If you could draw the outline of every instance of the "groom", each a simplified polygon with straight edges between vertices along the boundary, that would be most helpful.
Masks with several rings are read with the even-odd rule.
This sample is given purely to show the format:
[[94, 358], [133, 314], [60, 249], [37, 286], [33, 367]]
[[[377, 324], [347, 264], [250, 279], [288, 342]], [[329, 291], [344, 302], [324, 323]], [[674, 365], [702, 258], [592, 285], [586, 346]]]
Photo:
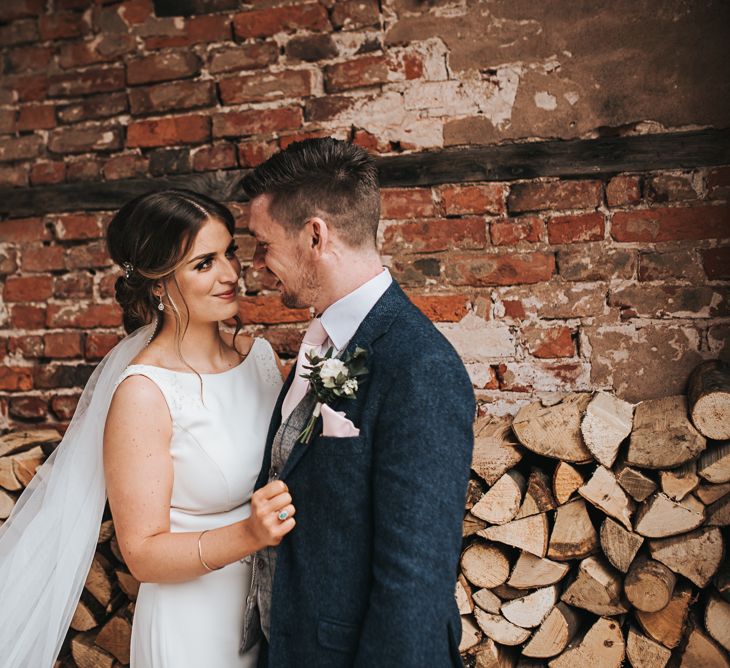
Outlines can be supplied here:
[[[380, 200], [375, 163], [366, 151], [343, 141], [326, 138], [296, 142], [261, 165], [244, 179], [243, 186], [251, 201], [249, 229], [257, 241], [253, 267], [272, 272], [285, 305], [291, 308], [313, 307], [317, 316], [307, 330], [297, 364], [284, 385], [271, 421], [258, 488], [277, 478], [286, 483], [296, 508], [296, 528], [276, 547], [255, 555], [252, 586], [247, 600], [243, 648], [262, 638], [259, 665], [275, 668], [360, 667], [364, 668], [461, 666], [458, 647], [462, 630], [454, 596], [466, 488], [473, 442], [474, 394], [467, 374], [455, 350], [408, 298], [382, 265], [376, 247]], [[364, 349], [367, 374], [359, 377], [353, 399], [342, 398], [322, 405], [308, 444], [298, 439], [314, 411], [318, 398], [301, 373], [307, 373], [305, 353], [324, 355], [329, 348], [344, 362], [358, 347]]]

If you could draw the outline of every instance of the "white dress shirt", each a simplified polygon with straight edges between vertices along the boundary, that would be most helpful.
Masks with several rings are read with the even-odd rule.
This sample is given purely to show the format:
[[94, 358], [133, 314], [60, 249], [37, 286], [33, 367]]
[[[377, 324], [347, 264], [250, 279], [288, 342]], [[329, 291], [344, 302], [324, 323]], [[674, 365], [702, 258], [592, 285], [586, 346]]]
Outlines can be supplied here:
[[372, 308], [392, 283], [393, 279], [388, 269], [384, 267], [382, 272], [353, 291], [332, 304], [321, 314], [321, 323], [328, 335], [329, 339], [322, 348], [326, 351], [330, 345], [334, 346], [336, 355], [346, 347], [358, 328]]

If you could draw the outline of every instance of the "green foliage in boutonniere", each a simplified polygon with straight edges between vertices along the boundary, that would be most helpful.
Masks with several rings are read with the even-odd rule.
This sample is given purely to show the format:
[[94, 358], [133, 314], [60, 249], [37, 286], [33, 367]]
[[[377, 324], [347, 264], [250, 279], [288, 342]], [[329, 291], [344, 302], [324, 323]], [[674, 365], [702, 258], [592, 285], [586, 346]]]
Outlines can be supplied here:
[[311, 438], [314, 425], [320, 414], [322, 404], [329, 404], [341, 398], [350, 399], [355, 399], [359, 387], [358, 378], [369, 373], [366, 364], [367, 350], [357, 346], [353, 352], [341, 358], [333, 358], [334, 348], [330, 347], [322, 358], [314, 353], [305, 354], [309, 364], [303, 367], [309, 370], [309, 374], [302, 374], [303, 378], [309, 380], [310, 386], [317, 398], [317, 402], [305, 427], [298, 437], [298, 441], [308, 444]]

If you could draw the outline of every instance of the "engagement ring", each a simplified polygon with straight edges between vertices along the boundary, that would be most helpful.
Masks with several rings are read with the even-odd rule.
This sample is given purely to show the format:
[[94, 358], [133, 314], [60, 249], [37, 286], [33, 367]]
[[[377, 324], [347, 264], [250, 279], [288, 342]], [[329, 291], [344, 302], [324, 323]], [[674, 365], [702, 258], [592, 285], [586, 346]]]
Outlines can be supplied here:
[[284, 510], [278, 513], [278, 519], [281, 521], [285, 521], [288, 517], [289, 516], [288, 511]]

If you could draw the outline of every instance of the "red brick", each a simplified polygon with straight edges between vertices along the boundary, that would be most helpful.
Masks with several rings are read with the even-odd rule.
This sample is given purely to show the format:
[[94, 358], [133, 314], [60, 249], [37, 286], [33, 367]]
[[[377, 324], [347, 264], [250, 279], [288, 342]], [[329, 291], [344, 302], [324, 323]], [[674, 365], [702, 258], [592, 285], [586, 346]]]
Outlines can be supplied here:
[[54, 277], [53, 292], [54, 297], [59, 299], [86, 298], [91, 298], [93, 295], [93, 283], [91, 275], [87, 273], [68, 273], [61, 276]]
[[108, 94], [91, 96], [78, 102], [59, 107], [58, 112], [58, 118], [63, 123], [74, 123], [86, 120], [100, 119], [119, 115], [125, 113], [128, 109], [126, 92], [117, 92]]
[[502, 255], [464, 254], [454, 254], [445, 265], [446, 275], [452, 284], [457, 285], [483, 286], [539, 283], [550, 279], [555, 270], [555, 259], [553, 254], [536, 252], [530, 253]]
[[386, 142], [381, 141], [377, 136], [365, 130], [357, 129], [352, 139], [352, 143], [363, 148], [373, 153], [382, 153], [390, 151], [390, 145]]
[[5, 22], [13, 21], [20, 18], [33, 17], [40, 15], [45, 9], [45, 0], [4, 0], [0, 7], [0, 21]]
[[236, 148], [233, 144], [223, 143], [210, 146], [203, 147], [195, 152], [193, 159], [193, 169], [196, 171], [210, 171], [218, 169], [225, 169], [237, 166]]
[[526, 318], [526, 313], [522, 301], [518, 300], [503, 300], [502, 305], [504, 309], [504, 316], [508, 318], [518, 319], [522, 319]]
[[131, 60], [127, 65], [127, 83], [131, 85], [167, 81], [196, 76], [200, 73], [201, 61], [195, 54], [188, 50], [177, 50], [158, 53]]
[[[47, 74], [43, 73], [44, 74], [10, 75], [3, 76], [3, 87], [1, 90], [11, 91], [17, 96], [17, 101], [21, 103], [30, 102], [37, 102], [44, 101], [48, 95], [49, 80]], [[14, 98], [13, 103], [16, 101]]]
[[278, 61], [279, 51], [275, 42], [270, 41], [252, 43], [233, 46], [225, 46], [217, 48], [209, 53], [209, 69], [210, 74], [218, 74], [232, 71], [258, 69], [264, 68]]
[[556, 216], [548, 219], [547, 226], [549, 244], [563, 244], [602, 240], [604, 236], [605, 221], [603, 214], [599, 213]]
[[402, 63], [402, 69], [406, 79], [409, 80], [419, 79], [423, 76], [424, 70], [424, 65], [422, 57], [420, 54], [410, 53], [403, 54]]
[[333, 4], [332, 13], [332, 23], [335, 28], [341, 28], [345, 30], [350, 30], [379, 25], [380, 21], [378, 3], [374, 0], [339, 0]]
[[232, 37], [231, 23], [229, 18], [224, 15], [201, 15], [190, 17], [186, 22], [183, 35], [168, 36], [153, 36], [145, 39], [145, 45], [147, 49], [154, 50], [163, 48], [189, 46], [202, 43], [229, 41]]
[[40, 419], [46, 416], [48, 405], [46, 399], [38, 396], [28, 396], [24, 397], [12, 397], [9, 404], [9, 414], [18, 419]]
[[130, 26], [143, 23], [154, 16], [154, 9], [153, 0], [126, 0], [119, 8], [119, 14], [126, 23]]
[[730, 166], [726, 166], [710, 170], [707, 175], [706, 184], [709, 198], [726, 198], [730, 196]]
[[222, 102], [226, 105], [287, 98], [305, 97], [311, 95], [311, 74], [305, 70], [287, 70], [282, 72], [267, 72], [259, 74], [243, 75], [219, 80], [219, 86]]
[[39, 37], [37, 20], [33, 19], [15, 21], [6, 25], [0, 25], [0, 46], [5, 46], [38, 41]]
[[504, 214], [505, 206], [504, 200], [505, 194], [504, 186], [500, 184], [486, 184], [482, 185], [454, 185], [442, 186], [438, 190], [446, 215], [479, 214], [485, 213], [496, 214]]
[[48, 308], [46, 323], [48, 327], [75, 327], [82, 328], [105, 327], [116, 327], [121, 325], [121, 309], [115, 304], [77, 303], [70, 305], [50, 304]]
[[490, 231], [492, 243], [497, 246], [506, 245], [513, 245], [523, 241], [531, 243], [539, 243], [544, 227], [542, 220], [536, 216], [524, 216], [503, 220], [494, 221], [490, 223]]
[[641, 199], [641, 180], [639, 176], [624, 175], [620, 175], [611, 179], [606, 188], [606, 197], [608, 206], [611, 207], [631, 205], [639, 203]]
[[507, 202], [509, 210], [513, 212], [522, 212], [548, 210], [577, 209], [590, 209], [599, 206], [601, 201], [601, 183], [597, 181], [575, 181], [532, 182], [515, 184], [511, 187]]
[[576, 353], [576, 349], [572, 331], [569, 327], [561, 326], [553, 326], [549, 328], [531, 328], [526, 331], [528, 349], [532, 356], [539, 358], [556, 358], [573, 357]]
[[10, 310], [10, 324], [12, 328], [19, 329], [37, 329], [45, 326], [46, 310], [46, 306], [36, 306], [24, 304], [13, 304]]
[[80, 67], [107, 62], [116, 62], [124, 55], [134, 52], [136, 48], [136, 43], [133, 36], [122, 34], [102, 34], [90, 41], [77, 42], [60, 45], [58, 60], [60, 66], [65, 69]]
[[613, 213], [611, 233], [616, 242], [656, 242], [680, 240], [691, 240], [730, 237], [730, 208], [727, 204], [719, 206], [705, 206], [686, 208], [659, 208]]
[[62, 183], [65, 179], [66, 167], [63, 162], [53, 161], [48, 162], [39, 162], [34, 164], [30, 173], [30, 180], [32, 185], [42, 185]]
[[33, 388], [33, 381], [31, 369], [27, 367], [12, 367], [4, 365], [0, 367], [0, 390], [17, 391], [25, 391]]
[[0, 134], [15, 134], [17, 127], [17, 120], [16, 122], [17, 113], [15, 109], [0, 109]]
[[11, 166], [0, 166], [0, 186], [17, 187], [24, 187], [28, 185], [29, 167], [28, 165], [15, 165]]
[[92, 214], [62, 214], [57, 217], [54, 225], [55, 233], [57, 238], [64, 241], [75, 240], [95, 239], [101, 236], [101, 228], [98, 217]]
[[702, 259], [705, 272], [708, 278], [712, 280], [723, 280], [730, 279], [730, 246], [718, 248], [701, 250]]
[[36, 135], [13, 138], [9, 137], [0, 139], [0, 162], [8, 162], [32, 159], [40, 155], [43, 142], [42, 138]]
[[33, 369], [33, 382], [35, 387], [45, 389], [54, 389], [64, 387], [78, 387], [84, 385], [93, 371], [94, 366], [86, 364], [70, 364], [56, 363], [37, 366]]
[[58, 419], [63, 420], [69, 420], [72, 418], [81, 395], [57, 395], [51, 399], [50, 405], [53, 412]]
[[145, 157], [134, 154], [130, 155], [118, 155], [111, 158], [107, 161], [102, 169], [105, 178], [109, 181], [144, 176], [148, 173], [149, 162]]
[[253, 110], [215, 114], [213, 116], [213, 138], [255, 135], [297, 129], [303, 124], [302, 112], [299, 107], [285, 107], [281, 108], [268, 110], [264, 113], [260, 110]]
[[10, 276], [6, 280], [3, 292], [4, 300], [10, 302], [43, 301], [50, 297], [52, 293], [52, 278], [49, 276]]
[[67, 163], [67, 172], [66, 177], [68, 182], [93, 181], [98, 181], [101, 177], [101, 163], [96, 160], [86, 158], [82, 160]]
[[448, 250], [452, 248], [471, 250], [484, 248], [487, 242], [486, 225], [484, 219], [476, 217], [435, 220], [422, 220], [411, 222], [392, 224], [385, 228], [382, 252], [388, 254], [394, 254], [404, 252], [432, 252]]
[[695, 200], [699, 197], [692, 184], [692, 176], [689, 174], [658, 174], [647, 179], [646, 184], [646, 198], [653, 203], [661, 203], [677, 201]]
[[[18, 269], [17, 256], [15, 249], [9, 249], [8, 247], [0, 249], [0, 275], [6, 275], [15, 273]], [[2, 355], [0, 350], [0, 357]]]
[[66, 264], [68, 269], [86, 269], [111, 266], [112, 263], [107, 253], [106, 244], [99, 241], [72, 247], [67, 250], [66, 259]]
[[21, 254], [21, 267], [24, 272], [44, 272], [61, 270], [65, 268], [64, 255], [64, 249], [58, 245], [46, 246], [38, 244], [29, 244], [22, 247]]
[[75, 126], [66, 128], [58, 128], [50, 133], [48, 147], [50, 151], [58, 154], [79, 153], [84, 153], [92, 151], [107, 151], [118, 150], [122, 148], [122, 136], [120, 127], [111, 125], [101, 125], [81, 128]]
[[404, 219], [422, 217], [431, 217], [436, 215], [432, 192], [430, 188], [416, 188], [412, 189], [396, 188], [390, 188], [381, 191], [381, 216], [385, 219]]
[[9, 72], [16, 73], [26, 73], [46, 69], [50, 63], [52, 55], [52, 51], [50, 47], [32, 45], [30, 46], [19, 47], [9, 50], [8, 57], [10, 68]]
[[114, 271], [113, 273], [105, 274], [99, 283], [99, 294], [102, 299], [108, 298], [110, 299], [115, 297], [115, 288], [116, 280], [120, 275], [118, 271]]
[[43, 339], [39, 336], [27, 335], [22, 336], [14, 336], [9, 338], [8, 345], [8, 351], [12, 354], [17, 354], [30, 359], [43, 357], [44, 353]]
[[178, 111], [198, 107], [216, 105], [215, 86], [214, 81], [179, 81], [150, 87], [130, 89], [129, 97], [131, 110], [134, 115], [147, 114], [157, 114], [167, 111]]
[[117, 334], [111, 333], [92, 332], [86, 335], [85, 344], [85, 348], [86, 358], [90, 360], [95, 359], [101, 359], [119, 342], [120, 338]]
[[77, 332], [60, 332], [56, 333], [49, 333], [44, 335], [44, 340], [45, 356], [52, 358], [73, 358], [81, 356], [82, 349], [81, 346], [81, 335]]
[[[310, 98], [305, 103], [305, 114], [307, 121], [316, 122], [323, 122], [336, 119], [340, 114], [351, 109], [356, 101], [352, 96], [338, 95], [328, 95], [326, 96]], [[357, 98], [357, 100], [362, 100], [362, 98]]]
[[467, 305], [468, 301], [466, 297], [462, 295], [435, 295], [425, 294], [419, 295], [413, 294], [409, 294], [410, 298], [417, 307], [431, 320], [435, 322], [458, 322], [466, 315], [468, 310]]
[[153, 120], [137, 121], [130, 124], [127, 131], [127, 147], [143, 147], [172, 146], [176, 145], [202, 143], [210, 140], [210, 121], [207, 115], [189, 115]]
[[246, 167], [253, 168], [264, 162], [278, 150], [278, 145], [276, 141], [254, 141], [256, 140], [238, 144], [237, 149], [238, 157], [241, 167]]
[[329, 93], [350, 90], [356, 88], [377, 85], [387, 83], [389, 79], [389, 70], [387, 60], [385, 56], [379, 54], [361, 57], [355, 60], [329, 65], [324, 68], [325, 91]]
[[310, 320], [310, 314], [309, 309], [290, 309], [284, 306], [279, 295], [271, 295], [267, 296], [244, 296], [239, 299], [239, 315], [245, 324], [273, 324], [293, 322], [305, 322]]
[[285, 53], [288, 60], [291, 61], [317, 62], [323, 60], [328, 60], [337, 57], [339, 53], [337, 46], [330, 34], [312, 34], [294, 37], [287, 42], [285, 48]]
[[0, 237], [4, 242], [15, 243], [20, 243], [33, 242], [50, 238], [50, 233], [46, 227], [42, 218], [19, 218], [0, 221]]
[[39, 21], [39, 29], [42, 40], [47, 41], [77, 37], [88, 31], [89, 27], [84, 21], [82, 14], [74, 12], [55, 12], [48, 14], [41, 14]]
[[103, 69], [89, 69], [82, 72], [69, 72], [51, 77], [49, 85], [49, 95], [53, 97], [74, 97], [96, 93], [104, 93], [122, 90], [126, 87], [124, 67], [111, 67]]
[[256, 38], [271, 36], [281, 32], [293, 32], [299, 29], [322, 31], [328, 27], [328, 19], [326, 10], [320, 3], [306, 3], [308, 4], [293, 5], [249, 11], [235, 15], [233, 21], [235, 36], [241, 39]]

